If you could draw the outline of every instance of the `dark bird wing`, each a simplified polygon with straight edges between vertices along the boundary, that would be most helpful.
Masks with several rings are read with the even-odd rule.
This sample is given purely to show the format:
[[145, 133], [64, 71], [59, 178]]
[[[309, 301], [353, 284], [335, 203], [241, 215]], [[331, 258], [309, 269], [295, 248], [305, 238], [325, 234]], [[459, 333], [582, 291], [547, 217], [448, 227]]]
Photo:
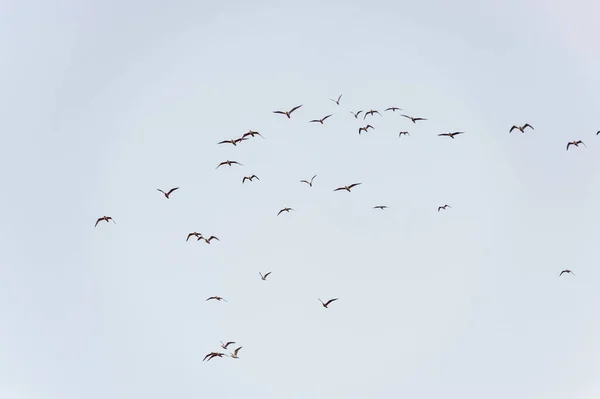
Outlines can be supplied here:
[[298, 105], [300, 106], [297, 106], [291, 109], [288, 113], [290, 114], [301, 107], [302, 107], [302, 105]]
[[[222, 162], [215, 168], [217, 169], [221, 166], [227, 164], [227, 162]], [[159, 191], [161, 191], [160, 189]]]
[[260, 180], [258, 176], [254, 175], [253, 176], [252, 174], [251, 179], [253, 178], [257, 178], [255, 179]]
[[337, 300], [338, 300], [338, 298], [334, 298], [329, 300], [325, 303], [325, 306], [327, 306], [331, 303]]
[[413, 118], [413, 121], [426, 120], [428, 119], [424, 118], [416, 117], [418, 118]]
[[321, 123], [321, 120], [315, 119], [317, 120], [311, 120], [308, 122], [313, 123]]
[[242, 182], [242, 183], [246, 182], [244, 181], [250, 178], [247, 177], [243, 177]]
[[105, 219], [103, 218], [98, 218], [95, 224], [95, 228], [99, 222]]
[[324, 117], [323, 117], [321, 121], [324, 121], [333, 115], [331, 114], [328, 115]]
[[450, 136], [450, 134], [446, 133], [441, 133], [443, 134], [438, 134], [438, 136]]
[[535, 130], [530, 124], [526, 123], [523, 127], [524, 130], [526, 127], [532, 128], [530, 129]]
[[273, 111], [273, 113], [277, 114], [281, 114], [285, 115], [287, 114], [283, 111]]
[[265, 280], [272, 272], [267, 272], [264, 276]]
[[341, 188], [337, 188], [333, 191], [335, 191], [345, 190], [345, 187], [339, 187]]
[[566, 147], [566, 150], [570, 149], [568, 148], [574, 143], [571, 142], [569, 142]]
[[237, 356], [239, 350], [243, 348], [241, 347], [239, 347], [235, 349], [233, 353], [235, 357], [236, 356]]
[[513, 125], [509, 131], [509, 133], [513, 131], [514, 129], [518, 129], [518, 126], [514, 125]]
[[277, 215], [278, 216], [283, 212], [287, 210], [283, 209], [279, 211]]
[[218, 237], [214, 236], [210, 236], [207, 241], [211, 241], [213, 239], [217, 239], [215, 240], [220, 241]]
[[310, 185], [310, 182], [306, 180], [300, 180], [300, 182], [303, 182]]
[[317, 175], [315, 175], [311, 178], [310, 182], [312, 183], [314, 179]]
[[352, 184], [349, 186], [347, 187], [350, 189], [354, 187], [363, 184], [361, 183], [356, 183]]
[[167, 194], [168, 195], [169, 195], [173, 192], [179, 189], [179, 187], [175, 187], [175, 188], [170, 189]]
[[206, 301], [218, 298], [216, 296], [212, 296], [208, 298], [207, 297]]

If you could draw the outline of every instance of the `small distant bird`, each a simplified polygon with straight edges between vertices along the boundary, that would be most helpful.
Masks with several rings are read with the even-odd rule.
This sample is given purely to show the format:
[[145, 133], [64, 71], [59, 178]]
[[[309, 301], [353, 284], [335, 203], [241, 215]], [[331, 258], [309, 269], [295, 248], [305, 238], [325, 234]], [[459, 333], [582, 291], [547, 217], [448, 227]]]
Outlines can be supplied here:
[[314, 178], [318, 175], [314, 175], [310, 180], [311, 181], [304, 180], [300, 180], [300, 182], [303, 182], [307, 184], [311, 187], [312, 187], [313, 182]]
[[339, 299], [340, 298], [335, 298], [331, 299], [324, 303], [321, 299], [318, 298], [318, 299], [321, 303], [324, 308], [328, 308], [329, 304], [330, 304], [335, 301]]
[[217, 357], [221, 357], [225, 356], [225, 353], [215, 352], [211, 352], [205, 356], [203, 360], [204, 361], [209, 361], [214, 358]]
[[386, 109], [385, 108], [384, 112], [386, 111], [390, 111], [390, 110], [394, 112], [397, 110], [403, 110], [397, 107], [391, 107]]
[[600, 134], [600, 130], [595, 134], [598, 135]]
[[291, 117], [291, 113], [303, 106], [302, 105], [298, 105], [300, 106], [297, 106], [288, 111], [273, 111], [273, 113], [285, 115], [289, 120]]
[[242, 166], [243, 166], [242, 164], [236, 161], [233, 161], [227, 160], [225, 161], [220, 163], [216, 168], [217, 170], [220, 166], [224, 165], [233, 166], [231, 165], [236, 164]]
[[438, 212], [442, 209], [447, 210], [445, 209], [450, 208], [452, 207], [447, 204], [446, 204], [442, 206], [439, 206], [438, 208]]
[[405, 131], [401, 131], [403, 132], [399, 132], [399, 137], [401, 137], [403, 135], [410, 135], [409, 132]]
[[230, 355], [231, 358], [239, 359], [238, 354], [239, 350], [243, 348], [241, 346], [237, 348], [236, 348], [233, 353], [233, 354]]
[[571, 274], [575, 275], [571, 270], [567, 269], [566, 269], [562, 271], [561, 271], [559, 275], [559, 277], [562, 276], [563, 273]]
[[219, 296], [212, 296], [208, 298], [207, 297], [206, 301], [213, 300], [213, 299], [219, 301], [223, 301], [228, 302], [225, 299]]
[[464, 132], [454, 132], [452, 133], [446, 133], [438, 134], [438, 136], [446, 136], [451, 138], [454, 139], [454, 136], [461, 134], [464, 134]]
[[351, 111], [350, 112], [357, 120], [358, 118], [358, 116], [364, 111], [360, 110], [355, 113]]
[[176, 188], [172, 188], [167, 192], [162, 191], [164, 190], [158, 189], [156, 190], [160, 192], [163, 193], [166, 198], [169, 199], [169, 196], [175, 191], [179, 189], [179, 187], [174, 187]]
[[254, 178], [258, 179], [256, 180], [261, 180], [255, 175], [250, 175], [252, 176], [247, 176], [243, 177], [242, 182], [243, 184], [246, 180], [253, 181]]
[[402, 116], [407, 118], [411, 120], [414, 123], [416, 123], [416, 121], [423, 121], [428, 119], [417, 117], [413, 117], [403, 114], [402, 115]]
[[265, 281], [266, 281], [267, 277], [273, 272], [267, 272], [267, 273], [263, 275], [260, 271], [259, 274], [262, 280]]
[[323, 124], [326, 119], [332, 116], [332, 114], [330, 114], [320, 119], [315, 119], [310, 121], [310, 123], [318, 123]]
[[216, 241], [221, 241], [215, 236], [211, 236], [207, 239], [203, 237], [198, 237], [198, 242], [201, 238], [202, 239], [208, 244], [210, 244], [210, 241], [214, 239], [218, 240]]
[[295, 209], [287, 207], [282, 209], [278, 212], [277, 216], [279, 216], [282, 212], [286, 212], [290, 213], [288, 212]]
[[580, 140], [576, 140], [578, 141], [574, 141], [568, 142], [566, 149], [567, 151], [569, 148], [569, 146], [573, 145], [577, 147], [581, 144], [585, 147], [588, 147]]
[[518, 129], [522, 133], [524, 133], [524, 130], [528, 127], [532, 129], [532, 130], [536, 130], [529, 124], [527, 123], [522, 126], [513, 125], [509, 131], [510, 134], [514, 129]]
[[371, 110], [368, 111], [364, 114], [363, 119], [367, 119], [365, 118], [369, 115], [372, 115], [377, 114], [381, 116], [381, 114], [376, 110], [371, 109]]
[[197, 232], [191, 232], [193, 233], [189, 233], [186, 239], [186, 242], [193, 236], [197, 237], [199, 241], [202, 237], [202, 234]]
[[228, 346], [237, 343], [234, 341], [230, 341], [226, 343], [223, 343], [223, 341], [221, 341], [221, 347], [226, 350], [228, 347]]
[[387, 208], [388, 208], [388, 206], [382, 205], [377, 205], [379, 206], [374, 206], [373, 209], [379, 209], [383, 210]]
[[242, 137], [243, 138], [253, 137], [257, 135], [263, 138], [264, 140], [264, 136], [262, 136], [259, 132], [250, 130], [248, 132], [243, 134]]
[[362, 131], [367, 132], [368, 132], [369, 127], [370, 128], [374, 129], [374, 127], [372, 125], [368, 124], [367, 126], [359, 128], [358, 132], [359, 132], [360, 135]]
[[236, 138], [238, 139], [225, 140], [218, 143], [219, 144], [231, 144], [235, 146], [237, 146], [237, 144], [243, 141], [247, 140], [247, 138], [246, 137]]
[[337, 188], [333, 191], [338, 191], [345, 190], [349, 192], [351, 192], [351, 190], [352, 188], [362, 184], [363, 183], [355, 183], [350, 185]]
[[338, 105], [340, 105], [339, 102], [342, 97], [342, 94], [340, 94], [337, 100], [331, 99], [330, 100], [334, 102]]
[[114, 224], [116, 224], [116, 223], [112, 217], [108, 216], [105, 216], [98, 218], [95, 224], [95, 228], [99, 222], [102, 221], [107, 221], [105, 222], [113, 221]]

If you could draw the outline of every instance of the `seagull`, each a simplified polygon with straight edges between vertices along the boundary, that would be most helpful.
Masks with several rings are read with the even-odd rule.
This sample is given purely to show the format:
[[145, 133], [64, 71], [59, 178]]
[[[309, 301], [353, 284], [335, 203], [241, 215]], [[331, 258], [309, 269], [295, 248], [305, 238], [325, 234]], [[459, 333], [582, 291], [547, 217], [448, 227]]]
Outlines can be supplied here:
[[381, 114], [376, 110], [371, 109], [371, 110], [366, 112], [363, 118], [364, 119], [366, 119], [366, 116], [370, 115], [379, 114], [381, 117]]
[[194, 236], [198, 238], [198, 240], [199, 240], [203, 238], [201, 233], [195, 232], [191, 232], [193, 233], [189, 233], [186, 239], [186, 243], [188, 241], [190, 237]]
[[379, 209], [383, 210], [387, 208], [388, 208], [388, 206], [382, 205], [377, 205], [379, 206], [374, 206], [373, 209]]
[[273, 111], [273, 113], [285, 115], [289, 120], [291, 117], [291, 113], [303, 106], [302, 105], [298, 105], [300, 106], [297, 106], [288, 111]]
[[384, 112], [386, 111], [390, 111], [390, 110], [394, 112], [397, 110], [403, 110], [397, 107], [391, 107], [386, 109], [385, 108]]
[[219, 301], [223, 301], [228, 302], [225, 299], [219, 296], [212, 296], [208, 298], [207, 297], [206, 301], [213, 300], [213, 299]]
[[233, 353], [233, 354], [230, 355], [231, 358], [239, 359], [238, 355], [238, 351], [243, 348], [241, 347], [241, 345], [240, 347], [236, 348]]
[[204, 361], [209, 361], [214, 358], [217, 357], [222, 357], [226, 354], [218, 352], [209, 352], [211, 353], [207, 354], [203, 360]]
[[438, 212], [442, 209], [447, 210], [445, 209], [450, 208], [452, 207], [447, 204], [446, 204], [442, 206], [439, 206], [438, 208]]
[[242, 139], [250, 137], [252, 137], [252, 138], [257, 135], [263, 138], [264, 140], [264, 138], [259, 132], [250, 130], [248, 132], [243, 134], [242, 137]]
[[372, 125], [368, 124], [367, 126], [359, 128], [359, 134], [361, 134], [361, 131], [368, 132], [369, 127], [370, 128], [374, 129], [374, 127]]
[[331, 299], [324, 303], [323, 301], [318, 298], [318, 299], [321, 303], [324, 308], [328, 308], [329, 304], [330, 304], [335, 301], [339, 299], [337, 298]]
[[221, 166], [224, 165], [233, 166], [231, 165], [236, 164], [242, 166], [243, 166], [242, 164], [236, 161], [233, 161], [227, 160], [223, 162], [222, 162], [218, 165], [216, 169], [217, 169]]
[[105, 216], [98, 218], [95, 224], [95, 228], [99, 222], [102, 221], [107, 221], [105, 222], [113, 221], [114, 224], [116, 224], [116, 223], [112, 217], [108, 216]]
[[350, 112], [357, 120], [358, 118], [358, 116], [364, 111], [360, 110], [355, 113], [351, 111]]
[[236, 138], [238, 139], [225, 140], [218, 143], [219, 144], [231, 144], [235, 146], [237, 146], [237, 144], [247, 139], [246, 137]]
[[256, 180], [261, 180], [255, 175], [250, 175], [252, 176], [247, 176], [243, 177], [242, 182], [243, 184], [246, 180], [253, 181], [254, 178], [258, 179]]
[[588, 147], [580, 140], [576, 140], [578, 141], [572, 141], [567, 144], [566, 150], [570, 149], [569, 148], [569, 146], [573, 145], [577, 147], [580, 145], [578, 144], [583, 144], [585, 148], [586, 147]]
[[399, 132], [399, 137], [401, 137], [403, 135], [410, 135], [409, 132], [405, 131], [401, 131], [403, 132]]
[[514, 129], [518, 129], [522, 133], [524, 133], [524, 130], [528, 127], [534, 130], [533, 126], [531, 126], [531, 125], [527, 123], [522, 126], [513, 125], [509, 131], [510, 134]]
[[338, 105], [340, 105], [339, 102], [342, 96], [342, 94], [340, 94], [337, 100], [331, 99], [330, 100], [334, 102]]
[[311, 181], [304, 180], [300, 180], [300, 182], [303, 182], [307, 184], [311, 187], [312, 187], [313, 182], [314, 178], [318, 175], [314, 175], [310, 180]]
[[310, 121], [310, 123], [319, 123], [323, 124], [326, 119], [332, 116], [332, 114], [330, 114], [320, 119], [315, 119]]
[[287, 207], [282, 209], [278, 212], [277, 216], [278, 216], [283, 212], [288, 212], [288, 214], [290, 210], [295, 210], [292, 208]]
[[172, 188], [167, 192], [162, 191], [164, 190], [158, 189], [156, 190], [160, 192], [163, 193], [166, 198], [169, 199], [170, 194], [175, 191], [179, 189], [179, 187], [174, 187], [176, 188]]
[[210, 241], [214, 239], [218, 240], [216, 241], [221, 241], [215, 236], [211, 236], [207, 239], [203, 237], [198, 237], [198, 238], [197, 242], [198, 241], [202, 239], [208, 244], [210, 244]]
[[571, 270], [567, 269], [566, 269], [562, 271], [561, 271], [559, 275], [559, 277], [562, 276], [563, 273], [571, 274], [575, 275]]
[[428, 119], [417, 117], [413, 117], [403, 114], [402, 115], [402, 116], [407, 118], [411, 120], [414, 124], [415, 123], [417, 122], [415, 121], [426, 120]]
[[446, 136], [451, 138], [454, 139], [454, 136], [461, 134], [464, 134], [464, 132], [454, 132], [452, 133], [446, 133], [438, 134], [438, 136]]
[[347, 186], [340, 187], [334, 190], [334, 191], [338, 191], [345, 190], [349, 192], [351, 192], [351, 190], [352, 188], [361, 184], [363, 183], [355, 183]]
[[260, 271], [259, 274], [262, 280], [265, 281], [266, 281], [267, 277], [273, 272], [267, 272], [267, 273], [263, 275]]
[[227, 349], [229, 345], [237, 343], [234, 341], [230, 341], [226, 343], [223, 343], [223, 341], [221, 341], [221, 347], [226, 350]]

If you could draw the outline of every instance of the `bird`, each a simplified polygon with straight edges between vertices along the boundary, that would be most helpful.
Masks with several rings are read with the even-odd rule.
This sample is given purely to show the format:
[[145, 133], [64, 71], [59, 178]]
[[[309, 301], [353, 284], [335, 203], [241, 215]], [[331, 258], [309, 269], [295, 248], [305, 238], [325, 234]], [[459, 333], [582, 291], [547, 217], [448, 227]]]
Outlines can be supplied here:
[[216, 168], [217, 170], [220, 166], [224, 165], [233, 166], [231, 165], [236, 164], [242, 166], [243, 166], [242, 164], [236, 161], [233, 161], [227, 160], [225, 161], [220, 163]]
[[289, 120], [291, 117], [291, 113], [303, 106], [302, 105], [298, 105], [300, 106], [297, 106], [288, 111], [273, 111], [273, 113], [285, 115]]
[[573, 145], [577, 147], [580, 145], [578, 144], [583, 144], [585, 148], [586, 147], [587, 147], [583, 141], [579, 140], [575, 141], [568, 142], [566, 149], [567, 151], [569, 148], [569, 146]]
[[324, 308], [328, 308], [329, 304], [330, 304], [335, 301], [339, 299], [337, 298], [335, 298], [331, 299], [324, 303], [321, 299], [318, 298], [318, 299], [321, 303]]
[[303, 182], [307, 184], [311, 187], [312, 187], [313, 182], [314, 178], [318, 175], [314, 175], [310, 180], [311, 181], [304, 180], [300, 180], [300, 182]]
[[247, 137], [242, 137], [237, 139], [225, 140], [218, 143], [219, 144], [227, 144], [227, 143], [231, 144], [235, 146], [242, 141], [247, 140]]
[[273, 272], [268, 272], [265, 274], [263, 275], [260, 271], [259, 274], [260, 275], [262, 280], [265, 281], [266, 281], [267, 277]]
[[202, 238], [202, 234], [197, 232], [191, 232], [193, 233], [189, 233], [186, 239], [186, 243], [188, 241], [190, 237], [194, 236], [198, 238], [198, 240]]
[[454, 132], [452, 133], [446, 133], [438, 134], [438, 136], [446, 136], [451, 138], [454, 139], [454, 136], [461, 134], [464, 134], [464, 132]]
[[219, 301], [223, 301], [228, 302], [225, 299], [219, 296], [212, 296], [208, 298], [207, 297], [206, 301], [213, 300], [213, 299]]
[[230, 341], [225, 343], [224, 344], [222, 340], [221, 343], [221, 347], [226, 350], [228, 347], [228, 346], [237, 343], [234, 341]]
[[416, 121], [421, 121], [426, 120], [428, 119], [417, 117], [413, 117], [403, 114], [402, 115], [402, 116], [407, 118], [411, 120], [414, 123], [416, 123]]
[[401, 137], [403, 135], [410, 135], [409, 132], [405, 131], [401, 131], [400, 133], [399, 131], [399, 137]]
[[525, 128], [529, 127], [530, 128], [533, 130], [536, 130], [530, 124], [526, 123], [522, 126], [513, 125], [509, 131], [510, 134], [514, 129], [518, 129], [522, 133], [524, 133]]
[[350, 185], [337, 188], [333, 191], [338, 191], [345, 190], [349, 192], [351, 192], [351, 190], [352, 188], [362, 184], [363, 183], [355, 183]]
[[356, 112], [357, 113], [350, 111], [350, 112], [357, 120], [358, 118], [358, 116], [364, 111], [360, 110]]
[[365, 118], [369, 115], [379, 114], [381, 117], [381, 114], [376, 110], [371, 109], [371, 110], [366, 112], [363, 117], [363, 119], [367, 119]]
[[368, 124], [367, 126], [359, 128], [358, 133], [359, 131], [359, 135], [360, 135], [362, 131], [367, 132], [368, 132], [369, 127], [370, 128], [374, 129], [374, 127], [372, 125]]
[[571, 270], [567, 269], [566, 269], [562, 271], [561, 271], [559, 275], [559, 277], [562, 276], [563, 273], [571, 274], [575, 275]]
[[288, 212], [288, 214], [290, 210], [295, 210], [292, 208], [287, 207], [282, 209], [278, 212], [277, 216], [278, 216], [283, 212]]
[[264, 140], [264, 136], [260, 135], [262, 134], [256, 131], [249, 130], [248, 132], [243, 134], [242, 137], [243, 138], [253, 137], [257, 135], [263, 138]]
[[205, 356], [203, 360], [204, 361], [209, 361], [214, 358], [217, 357], [222, 357], [226, 354], [218, 352], [217, 352], [211, 352]]
[[331, 99], [330, 100], [334, 102], [338, 105], [340, 105], [339, 102], [342, 97], [342, 94], [340, 94], [337, 100]]
[[261, 180], [255, 175], [250, 175], [252, 176], [247, 176], [243, 177], [242, 182], [243, 184], [246, 180], [253, 181], [254, 178], [258, 179], [256, 180]]
[[383, 210], [387, 208], [388, 208], [388, 206], [382, 205], [377, 205], [379, 206], [374, 206], [373, 209], [379, 209]]
[[207, 239], [203, 237], [199, 237], [198, 240], [199, 241], [200, 239], [204, 239], [204, 241], [208, 244], [210, 244], [210, 241], [214, 239], [218, 240], [216, 241], [221, 241], [215, 236], [211, 236]]
[[385, 108], [384, 112], [386, 111], [390, 111], [390, 110], [394, 112], [397, 110], [403, 110], [397, 107], [391, 107], [386, 109]]
[[319, 123], [323, 124], [326, 119], [332, 116], [332, 114], [330, 114], [320, 119], [315, 119], [310, 121], [310, 123]]
[[104, 216], [99, 218], [98, 218], [95, 224], [95, 228], [99, 222], [104, 220], [104, 221], [108, 222], [112, 220], [115, 225], [116, 223], [112, 217], [108, 216]]
[[446, 204], [442, 206], [439, 206], [438, 208], [438, 212], [442, 209], [447, 210], [445, 209], [450, 208], [452, 207], [447, 204]]
[[232, 358], [239, 359], [238, 354], [239, 350], [243, 348], [241, 346], [237, 348], [236, 348], [232, 354], [229, 356]]
[[599, 135], [600, 134], [600, 130], [598, 131], [597, 131], [596, 135]]
[[156, 190], [160, 192], [163, 193], [166, 198], [169, 199], [171, 194], [172, 193], [180, 188], [178, 187], [174, 187], [176, 188], [172, 188], [167, 192], [162, 191], [164, 190], [158, 189]]

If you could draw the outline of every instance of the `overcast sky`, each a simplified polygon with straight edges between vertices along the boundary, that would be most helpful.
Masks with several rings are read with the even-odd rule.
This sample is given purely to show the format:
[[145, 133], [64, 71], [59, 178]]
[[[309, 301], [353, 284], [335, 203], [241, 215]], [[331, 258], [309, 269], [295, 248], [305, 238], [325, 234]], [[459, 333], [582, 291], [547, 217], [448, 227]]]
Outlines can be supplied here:
[[[505, 0], [329, 2], [78, 1], [5, 1], [1, 4], [0, 163], [3, 184], [0, 256], [0, 397], [13, 399], [332, 398], [588, 399], [600, 397], [600, 267], [600, 135], [600, 47], [599, 4], [589, 1]], [[237, 341], [240, 358], [201, 359], [225, 340]], [[251, 128], [264, 134], [235, 146], [216, 143], [241, 136]], [[221, 238], [208, 244], [184, 239], [193, 230]], [[418, 124], [385, 109], [394, 105], [410, 116], [428, 118]], [[357, 120], [349, 112], [371, 108], [383, 113]], [[508, 133], [510, 126], [530, 123], [536, 130]], [[291, 119], [271, 113], [301, 105]], [[168, 200], [155, 190], [181, 186]], [[588, 146], [564, 150], [568, 141], [580, 139]], [[332, 189], [361, 181], [350, 194]], [[227, 158], [245, 165], [214, 168]], [[326, 310], [317, 300], [340, 297]], [[333, 114], [322, 126], [307, 121]], [[358, 128], [369, 123], [376, 128], [358, 136]], [[454, 140], [436, 134], [463, 130]], [[317, 174], [312, 188], [298, 182]], [[241, 184], [242, 177], [254, 174], [261, 179]], [[117, 223], [93, 223], [106, 214]], [[204, 301], [217, 294], [229, 302]], [[285, 206], [296, 210], [276, 217]], [[558, 277], [566, 267], [576, 274]], [[329, 100], [343, 94], [339, 106]], [[258, 273], [273, 272], [264, 282]]]

